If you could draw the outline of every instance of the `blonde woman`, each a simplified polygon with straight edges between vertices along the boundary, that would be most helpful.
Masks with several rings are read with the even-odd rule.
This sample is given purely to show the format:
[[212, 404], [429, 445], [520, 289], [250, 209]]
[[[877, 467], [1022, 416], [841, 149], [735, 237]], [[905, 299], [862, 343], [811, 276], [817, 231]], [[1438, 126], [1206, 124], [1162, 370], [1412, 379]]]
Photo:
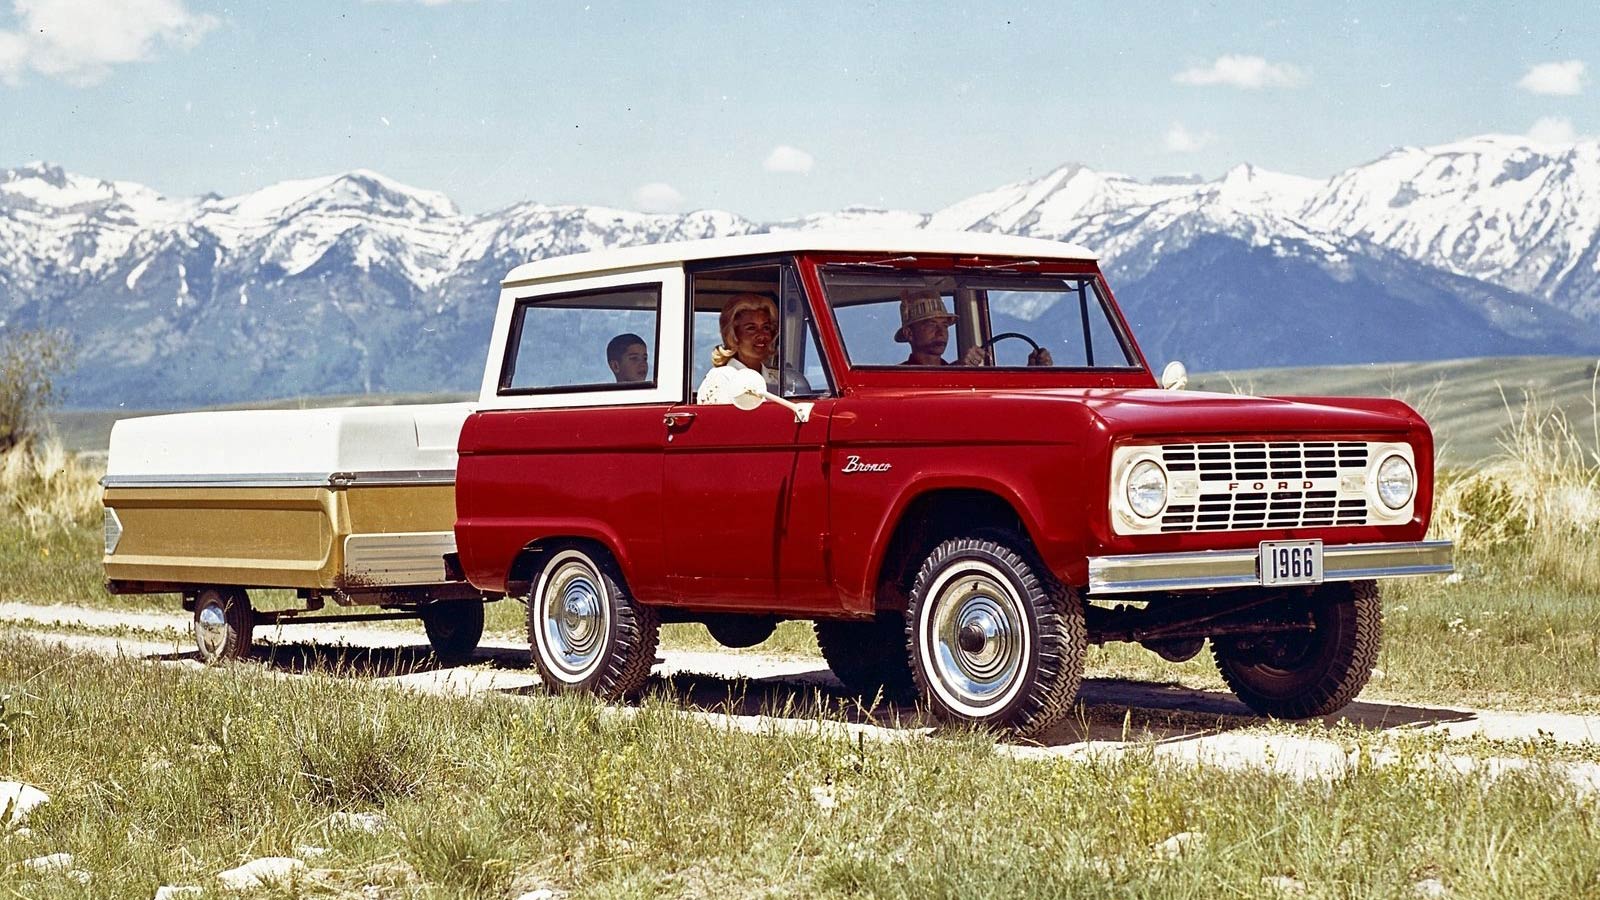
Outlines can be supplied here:
[[[779, 388], [779, 370], [770, 362], [776, 348], [778, 328], [776, 305], [770, 299], [756, 293], [737, 294], [727, 302], [720, 313], [719, 322], [722, 344], [711, 351], [712, 367], [695, 392], [698, 403], [733, 403], [733, 393], [731, 389], [736, 371], [748, 370], [762, 372], [770, 391], [777, 392]], [[810, 388], [803, 377], [791, 370], [789, 376], [790, 393], [810, 393]]]

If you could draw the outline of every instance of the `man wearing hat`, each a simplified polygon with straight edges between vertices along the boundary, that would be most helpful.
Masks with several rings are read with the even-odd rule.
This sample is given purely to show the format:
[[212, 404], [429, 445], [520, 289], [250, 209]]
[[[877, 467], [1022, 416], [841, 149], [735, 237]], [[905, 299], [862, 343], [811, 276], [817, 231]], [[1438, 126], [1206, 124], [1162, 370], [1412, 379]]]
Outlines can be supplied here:
[[[893, 337], [895, 341], [912, 345], [910, 356], [901, 365], [938, 366], [948, 365], [983, 366], [990, 362], [983, 348], [976, 346], [969, 348], [957, 363], [950, 363], [942, 358], [948, 344], [949, 328], [957, 318], [947, 310], [939, 293], [930, 289], [903, 293], [900, 307], [902, 324]], [[1028, 366], [1049, 366], [1054, 363], [1048, 351], [1042, 348], [1029, 356]]]

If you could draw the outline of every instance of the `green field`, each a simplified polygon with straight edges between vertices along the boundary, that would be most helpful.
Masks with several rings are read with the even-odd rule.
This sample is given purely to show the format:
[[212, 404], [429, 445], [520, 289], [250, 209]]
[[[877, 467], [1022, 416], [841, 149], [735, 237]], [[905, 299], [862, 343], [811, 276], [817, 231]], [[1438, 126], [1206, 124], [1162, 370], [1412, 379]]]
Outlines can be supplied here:
[[[657, 682], [640, 705], [619, 709], [574, 698], [491, 696], [443, 699], [379, 687], [335, 652], [334, 669], [297, 677], [255, 662], [204, 672], [49, 649], [29, 639], [0, 636], [0, 777], [37, 784], [53, 796], [29, 821], [30, 834], [0, 833], [0, 895], [34, 898], [150, 897], [161, 884], [208, 886], [207, 896], [223, 896], [214, 873], [258, 856], [306, 856], [303, 873], [260, 896], [506, 898], [541, 889], [572, 897], [1394, 897], [1511, 898], [1600, 896], [1600, 802], [1574, 787], [1563, 765], [1594, 762], [1599, 744], [1469, 743], [1397, 730], [1274, 724], [1288, 740], [1336, 741], [1359, 755], [1350, 771], [1328, 781], [1162, 760], [1152, 743], [1103, 757], [1027, 761], [995, 752], [994, 737], [951, 730], [932, 739], [868, 742], [813, 732], [739, 733], [687, 715], [675, 681]], [[1528, 359], [1201, 376], [1196, 387], [1264, 393], [1401, 395], [1420, 406], [1437, 427], [1447, 463], [1434, 523], [1458, 539], [1458, 577], [1392, 581], [1385, 590], [1385, 646], [1363, 702], [1599, 713], [1600, 701], [1600, 440], [1593, 435], [1592, 360]], [[97, 463], [50, 450], [0, 456], [0, 600], [176, 611], [176, 597], [112, 598], [101, 591]], [[1173, 665], [1134, 645], [1093, 648], [1088, 677], [1223, 690], [1207, 656]], [[1440, 753], [1532, 759], [1531, 769], [1497, 777], [1438, 764]], [[103, 446], [110, 415], [65, 412], [57, 425], [78, 446]], [[1120, 717], [1138, 732], [1155, 717], [1203, 717], [1183, 710], [1124, 710], [1116, 704], [1080, 707], [1080, 718]], [[753, 652], [815, 654], [808, 624], [794, 622]], [[22, 867], [22, 860], [68, 851], [88, 881]], [[493, 603], [488, 625], [499, 637], [521, 634], [522, 604]], [[668, 648], [714, 647], [701, 625], [665, 627]], [[331, 816], [380, 812], [389, 825], [371, 834], [333, 826]], [[849, 710], [794, 695], [804, 715], [828, 720]], [[1524, 384], [1562, 415], [1522, 415]]]
[[[223, 897], [215, 873], [260, 856], [304, 856], [307, 867], [291, 882], [253, 894], [272, 897], [507, 898], [542, 889], [573, 897], [1118, 897], [1417, 897], [1421, 886], [1439, 885], [1456, 898], [1585, 897], [1600, 891], [1600, 806], [1572, 786], [1554, 760], [1496, 778], [1429, 764], [1431, 745], [1398, 735], [1395, 763], [1372, 765], [1367, 747], [1349, 771], [1328, 781], [1166, 762], [1141, 750], [1084, 759], [1022, 760], [995, 753], [992, 738], [955, 731], [927, 740], [877, 742], [816, 733], [743, 733], [683, 715], [669, 693], [622, 712], [576, 698], [427, 697], [330, 674], [289, 678], [252, 664], [205, 672], [69, 653], [24, 640], [0, 639], [0, 764], [7, 776], [42, 787], [52, 798], [27, 820], [31, 834], [0, 837], [0, 893], [26, 898], [146, 898], [160, 885], [200, 885]], [[68, 852], [87, 880], [23, 869], [22, 860]], [[336, 815], [380, 814], [374, 833], [338, 827]], [[1363, 750], [1363, 735], [1348, 734], [1349, 750]]]

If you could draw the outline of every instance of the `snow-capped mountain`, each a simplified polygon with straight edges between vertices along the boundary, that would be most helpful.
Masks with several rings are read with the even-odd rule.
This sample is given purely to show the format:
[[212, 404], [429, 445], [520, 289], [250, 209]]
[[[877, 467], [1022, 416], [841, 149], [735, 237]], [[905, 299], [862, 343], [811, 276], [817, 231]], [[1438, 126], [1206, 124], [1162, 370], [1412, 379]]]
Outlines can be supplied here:
[[[500, 277], [530, 259], [629, 244], [806, 228], [922, 228], [992, 230], [1074, 242], [1096, 249], [1151, 361], [1181, 357], [1197, 368], [1374, 361], [1515, 353], [1600, 352], [1600, 142], [1549, 148], [1513, 138], [1483, 137], [1425, 150], [1403, 149], [1321, 181], [1240, 165], [1217, 179], [1171, 178], [1142, 181], [1073, 164], [927, 213], [855, 207], [766, 224], [716, 210], [677, 215], [523, 203], [478, 216], [464, 215], [444, 196], [364, 171], [286, 182], [238, 196], [172, 200], [140, 185], [83, 177], [40, 163], [0, 172], [0, 330], [45, 325], [71, 329], [85, 361], [66, 383], [72, 403], [86, 405], [173, 406], [300, 394], [386, 390], [469, 390], [476, 385]], [[1045, 314], [1027, 325], [1043, 337], [1064, 326]]]
[[1331, 179], [1300, 211], [1300, 217], [1313, 227], [1368, 239], [1428, 265], [1486, 281], [1551, 302], [1587, 320], [1600, 320], [1600, 140], [1548, 147], [1518, 137], [1486, 136], [1427, 149], [1401, 148], [1367, 165], [1353, 168]]

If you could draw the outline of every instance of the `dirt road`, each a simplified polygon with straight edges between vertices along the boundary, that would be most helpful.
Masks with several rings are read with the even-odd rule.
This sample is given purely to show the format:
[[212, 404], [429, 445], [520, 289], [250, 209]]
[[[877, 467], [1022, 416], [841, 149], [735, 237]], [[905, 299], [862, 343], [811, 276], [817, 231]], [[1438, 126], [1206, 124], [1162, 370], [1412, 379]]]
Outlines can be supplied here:
[[[1083, 757], [1124, 752], [1135, 746], [1164, 758], [1231, 768], [1256, 768], [1304, 777], [1335, 777], [1351, 766], [1353, 749], [1313, 724], [1270, 729], [1229, 694], [1124, 680], [1090, 679], [1083, 685], [1081, 714], [1037, 744], [1000, 744], [1000, 751], [1020, 757]], [[844, 692], [819, 658], [776, 657], [758, 654], [666, 651], [654, 673], [686, 715], [740, 731], [807, 730], [889, 740], [923, 738], [934, 732], [911, 708], [880, 705], [870, 710]], [[537, 702], [542, 693], [522, 643], [490, 639], [480, 647], [471, 665], [450, 669], [434, 667], [420, 627], [310, 623], [257, 629], [254, 662], [294, 678], [310, 669], [430, 693], [465, 695], [496, 692]], [[1397, 755], [1387, 747], [1397, 735], [1432, 734], [1451, 739], [1435, 756], [1435, 765], [1494, 774], [1532, 765], [1524, 757], [1467, 752], [1459, 739], [1549, 742], [1600, 749], [1600, 717], [1426, 706], [1363, 699], [1326, 721], [1346, 720], [1366, 730], [1369, 757], [1381, 764]], [[188, 615], [0, 603], [0, 633], [25, 635], [68, 648], [202, 669], [193, 656]], [[1588, 762], [1562, 763], [1575, 785], [1600, 792], [1600, 765]], [[74, 629], [125, 630], [129, 636], [93, 634]]]

